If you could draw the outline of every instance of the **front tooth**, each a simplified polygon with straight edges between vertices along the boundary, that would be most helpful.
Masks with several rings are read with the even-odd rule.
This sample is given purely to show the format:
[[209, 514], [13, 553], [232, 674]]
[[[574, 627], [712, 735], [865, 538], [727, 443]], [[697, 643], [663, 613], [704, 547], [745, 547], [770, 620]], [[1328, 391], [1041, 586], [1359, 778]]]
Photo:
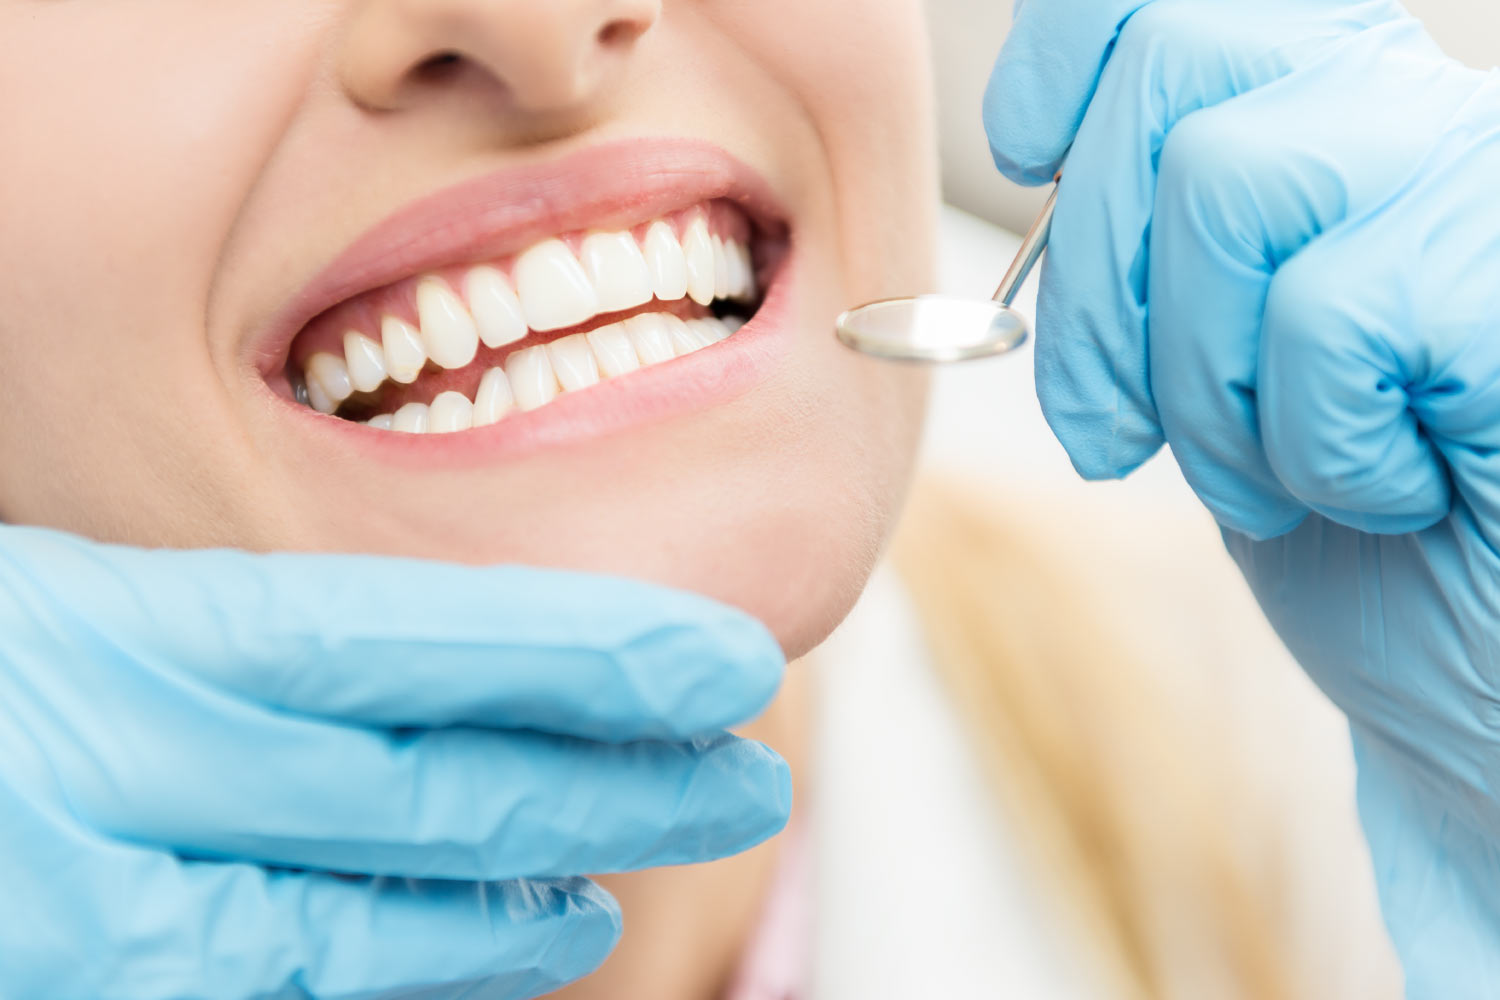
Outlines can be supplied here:
[[429, 422], [429, 408], [425, 403], [413, 402], [407, 404], [396, 411], [393, 417], [391, 429], [398, 432], [417, 434], [426, 433]]
[[581, 250], [583, 268], [594, 288], [600, 312], [613, 312], [631, 309], [649, 302], [653, 295], [651, 276], [641, 250], [630, 233], [592, 233], [584, 239]]
[[533, 410], [549, 402], [557, 396], [559, 391], [558, 383], [545, 346], [539, 345], [512, 352], [505, 360], [505, 373], [512, 389], [517, 406], [524, 411]]
[[598, 298], [591, 282], [576, 258], [564, 243], [556, 239], [549, 239], [530, 248], [517, 259], [513, 271], [517, 293], [530, 329], [541, 331], [560, 329], [580, 324], [599, 312]]
[[473, 425], [477, 427], [489, 426], [499, 421], [514, 407], [515, 403], [510, 384], [504, 370], [498, 366], [487, 370], [481, 381], [474, 404]]
[[487, 347], [496, 348], [524, 339], [529, 332], [521, 304], [505, 275], [495, 268], [482, 266], [471, 269], [465, 279], [464, 290], [481, 339]]
[[409, 384], [416, 380], [427, 360], [426, 352], [419, 331], [408, 323], [394, 316], [386, 316], [382, 323], [382, 338], [386, 369], [390, 378], [400, 383]]
[[574, 391], [597, 384], [600, 378], [598, 365], [594, 353], [583, 334], [573, 334], [546, 345], [550, 361], [559, 383], [564, 391]]
[[369, 419], [365, 423], [372, 428], [380, 430], [389, 431], [393, 428], [394, 414], [382, 414]]
[[606, 377], [616, 377], [637, 370], [640, 366], [640, 361], [622, 324], [610, 324], [591, 331], [585, 335], [597, 358], [599, 367]]
[[[354, 392], [347, 367], [342, 359], [328, 352], [317, 352], [308, 360], [306, 371], [310, 400], [315, 400], [320, 412], [332, 413], [334, 409], [323, 409], [329, 405], [335, 408]], [[321, 389], [321, 399], [316, 391]]]
[[452, 370], [465, 367], [475, 359], [479, 344], [478, 328], [462, 301], [442, 278], [428, 277], [419, 281], [416, 297], [421, 333], [429, 358], [443, 368]]
[[687, 268], [689, 296], [700, 305], [710, 305], [715, 295], [716, 270], [713, 244], [705, 218], [698, 216], [688, 227], [683, 238], [683, 247]]
[[344, 337], [344, 348], [348, 371], [354, 388], [361, 392], [373, 392], [387, 379], [385, 355], [380, 346], [371, 339], [354, 330], [349, 330]]
[[428, 426], [428, 433], [452, 433], [472, 429], [474, 417], [474, 405], [464, 394], [454, 391], [446, 391], [439, 394], [433, 401], [429, 409]]
[[631, 343], [642, 365], [650, 365], [675, 358], [672, 340], [665, 317], [670, 314], [646, 313], [627, 319], [621, 324]]
[[649, 226], [645, 239], [644, 254], [656, 299], [664, 301], [675, 301], [687, 296], [688, 284], [687, 260], [680, 242], [667, 222], [658, 220]]

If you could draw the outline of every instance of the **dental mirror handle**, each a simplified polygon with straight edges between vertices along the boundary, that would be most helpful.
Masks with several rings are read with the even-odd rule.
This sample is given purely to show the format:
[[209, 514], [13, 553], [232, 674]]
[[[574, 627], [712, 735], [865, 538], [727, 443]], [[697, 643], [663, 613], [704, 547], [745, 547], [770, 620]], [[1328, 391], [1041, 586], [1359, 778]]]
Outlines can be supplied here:
[[[1048, 243], [1059, 188], [1055, 183], [1040, 213], [1025, 237], [1012, 264], [992, 297], [995, 301], [1008, 308], [1012, 306], [1019, 289], [1023, 286]], [[1060, 181], [1062, 174], [1058, 173], [1054, 181]]]

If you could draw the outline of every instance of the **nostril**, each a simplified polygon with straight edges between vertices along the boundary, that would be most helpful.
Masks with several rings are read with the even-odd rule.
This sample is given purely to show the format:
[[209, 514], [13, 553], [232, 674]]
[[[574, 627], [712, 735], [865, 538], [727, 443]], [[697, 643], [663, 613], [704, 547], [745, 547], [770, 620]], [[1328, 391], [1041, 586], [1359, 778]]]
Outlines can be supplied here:
[[623, 47], [635, 41], [642, 33], [642, 27], [634, 22], [626, 20], [617, 20], [608, 23], [601, 28], [597, 36], [599, 45], [603, 48], [608, 49]]
[[431, 82], [436, 82], [449, 78], [456, 72], [463, 62], [463, 58], [458, 52], [447, 51], [436, 54], [426, 59], [415, 68], [414, 75], [423, 80]]

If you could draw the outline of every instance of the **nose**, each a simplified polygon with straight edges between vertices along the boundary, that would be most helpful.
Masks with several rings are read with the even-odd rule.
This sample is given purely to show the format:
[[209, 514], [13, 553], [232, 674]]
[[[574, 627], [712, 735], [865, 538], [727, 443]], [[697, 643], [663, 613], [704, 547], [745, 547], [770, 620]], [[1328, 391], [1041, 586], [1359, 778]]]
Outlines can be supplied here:
[[576, 112], [608, 92], [625, 69], [638, 40], [660, 18], [661, 0], [358, 0], [341, 47], [339, 70], [343, 87], [358, 105], [373, 110], [400, 110], [418, 103], [437, 88], [478, 87], [503, 101], [509, 111], [532, 115]]

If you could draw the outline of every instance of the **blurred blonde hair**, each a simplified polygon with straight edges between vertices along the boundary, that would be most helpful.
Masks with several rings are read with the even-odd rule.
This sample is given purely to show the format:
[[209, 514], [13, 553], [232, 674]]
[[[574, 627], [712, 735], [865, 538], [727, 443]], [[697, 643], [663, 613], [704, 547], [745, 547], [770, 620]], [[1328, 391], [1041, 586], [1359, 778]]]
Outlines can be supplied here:
[[1130, 643], [1077, 594], [1074, 583], [1018, 518], [999, 517], [993, 491], [919, 483], [893, 549], [894, 560], [913, 597], [935, 659], [1001, 800], [1040, 871], [1039, 888], [1061, 903], [1059, 915], [1094, 952], [1094, 963], [1117, 996], [1131, 1000], [1276, 1000], [1304, 995], [1283, 934], [1285, 901], [1264, 860], [1276, 850], [1270, 821], [1260, 831], [1239, 806], [1233, 761], [1161, 691], [1159, 674], [1132, 657]]

